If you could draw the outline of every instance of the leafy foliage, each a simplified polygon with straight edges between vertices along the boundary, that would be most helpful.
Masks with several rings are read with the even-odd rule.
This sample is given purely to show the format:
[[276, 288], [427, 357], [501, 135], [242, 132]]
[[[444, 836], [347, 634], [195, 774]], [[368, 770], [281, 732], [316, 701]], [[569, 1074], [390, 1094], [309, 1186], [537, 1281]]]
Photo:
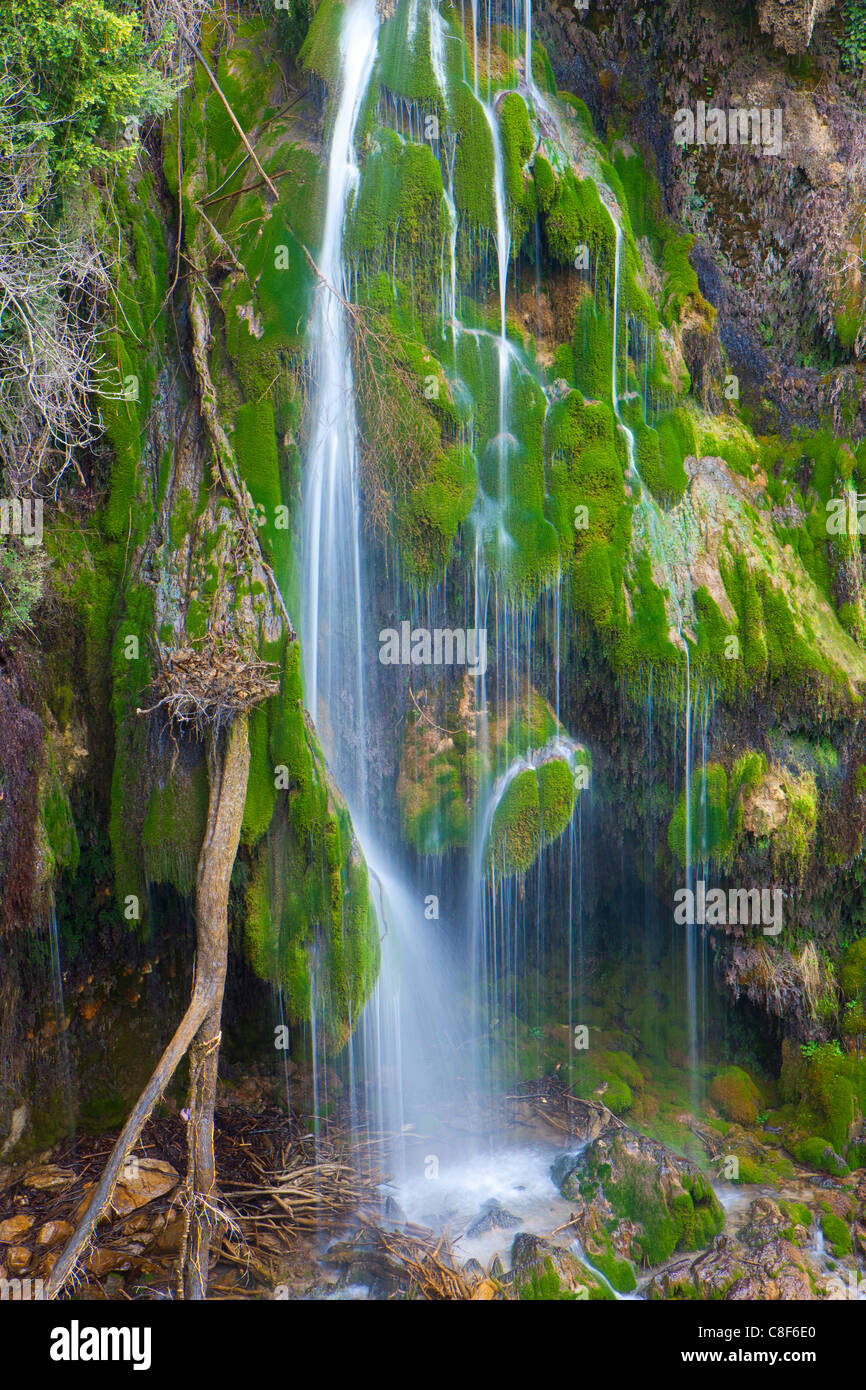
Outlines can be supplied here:
[[20, 146], [37, 147], [47, 166], [60, 180], [71, 180], [93, 168], [120, 168], [134, 159], [138, 119], [150, 114], [160, 114], [168, 108], [173, 91], [151, 64], [153, 48], [145, 39], [138, 14], [106, 0], [68, 0], [60, 6], [53, 0], [6, 0], [0, 11], [0, 57], [18, 100], [15, 109], [15, 131], [4, 130], [5, 139], [14, 138]]
[[845, 30], [841, 41], [842, 63], [848, 69], [857, 69], [866, 65], [866, 0], [846, 0], [844, 7]]

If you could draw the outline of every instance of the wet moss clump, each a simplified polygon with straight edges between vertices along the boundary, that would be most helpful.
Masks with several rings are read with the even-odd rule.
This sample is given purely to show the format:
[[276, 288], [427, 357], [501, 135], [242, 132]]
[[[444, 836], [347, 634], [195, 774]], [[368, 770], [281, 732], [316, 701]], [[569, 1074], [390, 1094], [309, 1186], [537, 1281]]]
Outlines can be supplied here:
[[527, 769], [514, 777], [506, 789], [493, 816], [487, 852], [488, 864], [494, 870], [507, 876], [525, 873], [536, 860], [540, 846], [541, 822], [537, 776], [534, 769]]
[[516, 259], [536, 211], [536, 197], [530, 180], [527, 176], [526, 167], [535, 146], [525, 101], [516, 93], [508, 93], [499, 106], [499, 120], [503, 157], [508, 216], [511, 232], [511, 254]]
[[541, 834], [544, 843], [550, 843], [561, 836], [570, 822], [574, 806], [574, 786], [572, 769], [564, 760], [553, 759], [540, 764], [537, 773]]
[[732, 1066], [717, 1075], [710, 1084], [709, 1093], [710, 1098], [726, 1118], [735, 1123], [746, 1126], [755, 1124], [761, 1103], [760, 1093], [747, 1073], [738, 1067]]
[[538, 769], [529, 768], [513, 777], [504, 791], [493, 815], [486, 854], [487, 869], [506, 876], [525, 873], [535, 862], [543, 846], [559, 838], [570, 822], [574, 804], [574, 789], [572, 769], [563, 759], [552, 759], [542, 763]]

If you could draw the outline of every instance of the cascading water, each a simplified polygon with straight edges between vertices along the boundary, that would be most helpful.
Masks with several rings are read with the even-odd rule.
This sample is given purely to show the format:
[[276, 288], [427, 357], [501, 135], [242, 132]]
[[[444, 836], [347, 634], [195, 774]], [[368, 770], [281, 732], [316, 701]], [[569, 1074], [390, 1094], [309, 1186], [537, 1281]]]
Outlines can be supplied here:
[[[575, 774], [581, 750], [559, 724], [562, 575], [554, 572], [531, 599], [510, 585], [506, 567], [517, 544], [508, 531], [522, 442], [509, 417], [512, 399], [528, 382], [544, 401], [547, 379], [509, 339], [507, 317], [512, 235], [506, 194], [503, 137], [491, 88], [491, 9], [473, 5], [472, 73], [461, 78], [449, 61], [449, 29], [435, 4], [413, 3], [407, 14], [407, 42], [414, 51], [429, 36], [429, 62], [445, 111], [472, 90], [492, 140], [491, 182], [498, 299], [498, 334], [474, 318], [463, 324], [458, 296], [458, 252], [484, 280], [486, 229], [461, 229], [455, 186], [455, 145], [448, 130], [438, 131], [433, 147], [442, 172], [442, 240], [437, 268], [438, 322], [453, 347], [456, 393], [459, 361], [470, 355], [491, 385], [492, 418], [481, 438], [474, 419], [459, 424], [459, 440], [496, 467], [478, 476], [462, 595], [450, 593], [448, 574], [422, 592], [390, 579], [389, 605], [408, 605], [412, 628], [448, 626], [452, 599], [492, 638], [491, 669], [466, 678], [464, 697], [474, 710], [473, 803], [467, 850], [456, 888], [432, 855], [406, 856], [386, 808], [388, 784], [373, 750], [382, 711], [415, 699], [410, 685], [385, 692], [371, 620], [377, 610], [376, 586], [366, 571], [359, 493], [359, 452], [347, 303], [359, 282], [345, 263], [344, 231], [363, 177], [356, 157], [360, 118], [377, 71], [380, 22], [374, 0], [349, 0], [343, 17], [339, 79], [332, 113], [324, 225], [310, 332], [315, 370], [303, 518], [305, 693], [325, 754], [348, 807], [369, 872], [371, 897], [380, 921], [381, 974], [349, 1047], [348, 1076], [364, 1095], [365, 1115], [391, 1139], [390, 1159], [409, 1208], [415, 1209], [420, 1169], [434, 1129], [453, 1177], [438, 1193], [474, 1193], [477, 1182], [495, 1183], [482, 1155], [514, 1143], [496, 1108], [504, 1085], [523, 1075], [543, 1027], [544, 972], [559, 959], [565, 977], [561, 992], [569, 1039], [583, 1015], [583, 802], [569, 791], [568, 816], [548, 840], [538, 828], [534, 860], [516, 872], [491, 850], [494, 821], [513, 784], [526, 775], [540, 782], [553, 762]], [[622, 231], [611, 211], [614, 229], [612, 406], [626, 443], [631, 481], [654, 561], [666, 564], [662, 518], [637, 472], [635, 438], [621, 410], [617, 371]], [[424, 111], [382, 93], [378, 110], [391, 113], [401, 141], [416, 139]], [[526, 89], [550, 130], [559, 128], [531, 78], [531, 15], [528, 3], [511, 17], [524, 23]], [[514, 1162], [549, 1192], [548, 1154], [543, 1150]], [[396, 236], [386, 253], [384, 277], [397, 304], [400, 293]], [[479, 95], [481, 35], [486, 28], [487, 100]], [[567, 903], [567, 923], [553, 922], [548, 900]], [[539, 721], [536, 686], [550, 693]], [[676, 588], [670, 589], [683, 628]]]
[[440, 1055], [454, 1044], [449, 1018], [454, 992], [444, 951], [437, 949], [436, 926], [424, 919], [424, 894], [401, 874], [392, 850], [383, 846], [370, 810], [373, 772], [368, 744], [367, 713], [370, 701], [365, 642], [374, 640], [365, 630], [366, 611], [358, 482], [357, 424], [344, 299], [348, 297], [343, 262], [343, 230], [348, 202], [359, 182], [354, 150], [357, 123], [376, 60], [379, 19], [374, 0], [355, 0], [346, 10], [341, 42], [341, 76], [330, 144], [327, 201], [311, 334], [316, 366], [316, 385], [304, 500], [304, 548], [306, 587], [304, 618], [307, 697], [325, 753], [348, 804], [368, 868], [382, 932], [382, 968], [379, 982], [362, 1021], [360, 1047], [366, 1078], [376, 1078], [372, 1106], [383, 1128], [397, 1134], [404, 1129], [407, 1076], [417, 1104]]
[[[614, 230], [615, 242], [613, 299], [611, 395], [614, 414], [626, 440], [628, 475], [641, 492], [635, 507], [635, 514], [644, 520], [648, 534], [650, 555], [665, 577], [667, 591], [671, 601], [678, 635], [685, 659], [685, 770], [684, 787], [685, 809], [685, 888], [692, 889], [692, 701], [690, 648], [683, 631], [684, 617], [680, 594], [669, 563], [665, 535], [665, 521], [657, 504], [642, 479], [637, 465], [634, 432], [623, 419], [618, 388], [618, 326], [622, 244], [622, 230], [612, 210], [608, 208]], [[697, 925], [688, 923], [684, 928], [686, 939], [686, 1003], [690, 1088], [692, 1107], [697, 1112], [699, 1059], [698, 1052], [698, 1036]]]

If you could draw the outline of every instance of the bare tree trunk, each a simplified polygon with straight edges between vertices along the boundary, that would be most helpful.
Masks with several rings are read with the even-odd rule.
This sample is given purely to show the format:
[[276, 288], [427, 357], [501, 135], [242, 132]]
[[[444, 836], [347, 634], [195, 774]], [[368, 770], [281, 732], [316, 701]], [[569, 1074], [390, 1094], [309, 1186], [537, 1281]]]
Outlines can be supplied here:
[[[196, 891], [197, 947], [194, 986], [189, 1007], [129, 1117], [77, 1227], [64, 1248], [48, 1280], [46, 1296], [55, 1299], [71, 1275], [111, 1197], [124, 1164], [187, 1049], [199, 1039], [199, 1067], [193, 1056], [191, 1084], [198, 1096], [195, 1113], [205, 1121], [201, 1134], [196, 1124], [190, 1136], [190, 1155], [195, 1154], [194, 1182], [190, 1190], [195, 1194], [212, 1192], [215, 1180], [213, 1153], [213, 1112], [220, 1022], [226, 970], [228, 938], [227, 910], [229, 883], [239, 841], [250, 759], [247, 716], [237, 716], [229, 732], [222, 756], [213, 743], [209, 751], [211, 781], [207, 827], [199, 858]], [[198, 1296], [205, 1297], [210, 1239], [203, 1231], [193, 1246], [200, 1270], [204, 1252], [204, 1267]], [[196, 1234], [191, 1220], [188, 1233]]]
[[237, 852], [246, 793], [250, 756], [246, 718], [233, 724], [223, 759], [213, 746], [210, 751], [211, 795], [207, 831], [199, 860], [196, 886], [197, 952], [206, 956], [204, 967], [213, 986], [212, 1002], [191, 1046], [188, 1132], [187, 1215], [179, 1265], [179, 1283], [186, 1299], [200, 1300], [206, 1298], [211, 1237], [220, 1220], [212, 1199], [216, 1183], [213, 1135], [222, 1008], [228, 951], [228, 899], [231, 874]]

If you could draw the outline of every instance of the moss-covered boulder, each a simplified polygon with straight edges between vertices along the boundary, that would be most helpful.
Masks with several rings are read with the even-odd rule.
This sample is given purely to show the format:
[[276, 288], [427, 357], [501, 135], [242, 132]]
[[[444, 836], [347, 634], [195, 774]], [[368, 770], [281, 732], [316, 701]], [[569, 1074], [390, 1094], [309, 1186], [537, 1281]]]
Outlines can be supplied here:
[[568, 1199], [580, 1205], [575, 1219], [582, 1238], [599, 1242], [605, 1232], [615, 1259], [642, 1267], [660, 1265], [676, 1251], [702, 1249], [723, 1229], [723, 1213], [708, 1178], [692, 1163], [659, 1144], [614, 1122], [581, 1152], [559, 1158], [552, 1169], [553, 1180]]
[[760, 1093], [748, 1073], [736, 1066], [731, 1066], [714, 1077], [709, 1088], [709, 1097], [727, 1119], [740, 1125], [750, 1125], [756, 1122], [761, 1103]]
[[525, 873], [535, 862], [542, 848], [560, 837], [570, 822], [574, 804], [574, 774], [569, 763], [561, 758], [549, 758], [537, 767], [529, 767], [516, 773], [506, 785], [493, 814], [486, 852], [487, 866], [494, 872], [508, 876]]

